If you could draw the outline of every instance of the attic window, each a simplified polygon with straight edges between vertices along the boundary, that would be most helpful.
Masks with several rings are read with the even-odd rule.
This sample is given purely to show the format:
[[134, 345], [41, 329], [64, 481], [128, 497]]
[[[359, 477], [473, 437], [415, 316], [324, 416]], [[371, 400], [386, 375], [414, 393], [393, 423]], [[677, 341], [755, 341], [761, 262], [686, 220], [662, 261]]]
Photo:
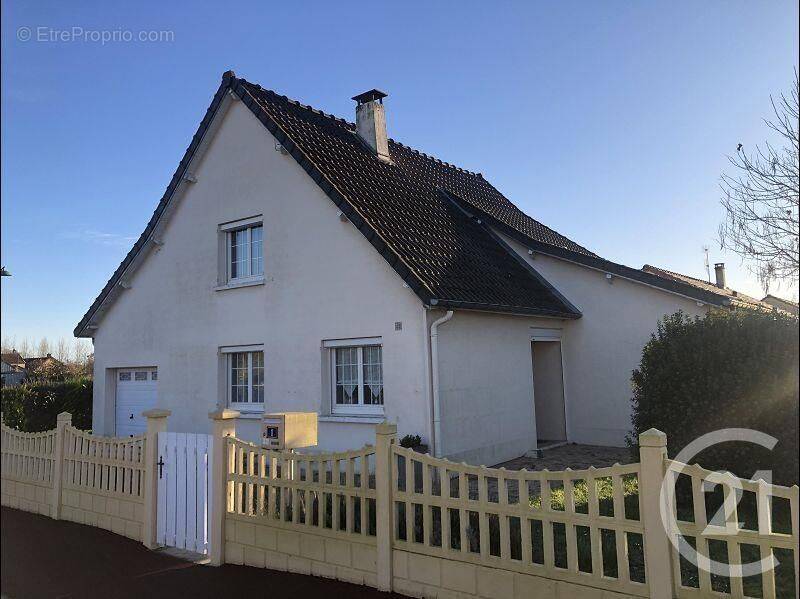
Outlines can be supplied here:
[[221, 231], [224, 235], [225, 247], [225, 271], [227, 282], [232, 283], [263, 279], [264, 267], [263, 232], [263, 223], [260, 217], [234, 222], [221, 226]]

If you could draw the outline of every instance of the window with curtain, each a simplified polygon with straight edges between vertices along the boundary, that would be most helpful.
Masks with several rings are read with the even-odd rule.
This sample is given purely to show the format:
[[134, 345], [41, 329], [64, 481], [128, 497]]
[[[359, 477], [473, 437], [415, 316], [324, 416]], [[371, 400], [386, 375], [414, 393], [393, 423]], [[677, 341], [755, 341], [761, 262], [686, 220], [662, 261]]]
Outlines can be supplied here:
[[331, 349], [332, 375], [332, 412], [348, 414], [383, 414], [384, 397], [382, 363], [382, 345], [336, 346]]

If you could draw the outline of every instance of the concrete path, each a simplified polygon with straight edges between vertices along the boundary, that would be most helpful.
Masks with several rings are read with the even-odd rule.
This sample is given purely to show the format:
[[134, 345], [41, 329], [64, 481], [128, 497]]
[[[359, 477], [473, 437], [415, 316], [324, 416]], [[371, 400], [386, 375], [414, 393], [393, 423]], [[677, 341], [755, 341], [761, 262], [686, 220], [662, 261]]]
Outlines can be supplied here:
[[266, 597], [309, 598], [351, 597], [358, 599], [401, 599], [400, 595], [379, 592], [370, 588], [319, 578], [247, 567], [229, 565], [217, 568], [194, 564], [163, 553], [149, 551], [139, 543], [100, 529], [63, 521], [55, 521], [45, 517], [3, 507], [0, 516], [1, 551], [0, 594], [11, 599], [38, 598], [104, 598], [131, 597], [151, 599], [182, 597], [189, 598], [245, 597], [254, 599]]

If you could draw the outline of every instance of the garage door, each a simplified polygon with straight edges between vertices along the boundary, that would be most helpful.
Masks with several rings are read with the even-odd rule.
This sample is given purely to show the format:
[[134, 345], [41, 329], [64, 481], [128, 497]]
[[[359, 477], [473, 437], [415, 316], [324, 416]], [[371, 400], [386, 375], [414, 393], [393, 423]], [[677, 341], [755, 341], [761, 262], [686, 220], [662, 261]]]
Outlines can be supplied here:
[[153, 368], [141, 368], [137, 369], [118, 369], [117, 374], [116, 403], [116, 436], [124, 437], [144, 434], [146, 430], [146, 419], [141, 415], [143, 411], [153, 408], [156, 404], [157, 392], [157, 370]]

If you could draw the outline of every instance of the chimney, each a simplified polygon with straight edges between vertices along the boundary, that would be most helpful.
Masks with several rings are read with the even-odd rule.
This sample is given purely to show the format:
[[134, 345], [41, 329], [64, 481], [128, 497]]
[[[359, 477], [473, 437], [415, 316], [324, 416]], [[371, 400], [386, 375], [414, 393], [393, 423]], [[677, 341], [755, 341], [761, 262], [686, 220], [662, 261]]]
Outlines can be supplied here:
[[386, 93], [376, 89], [373, 89], [351, 98], [357, 102], [356, 113], [356, 126], [358, 135], [376, 154], [379, 159], [385, 162], [391, 162], [388, 146], [388, 139], [386, 125], [386, 119], [383, 104], [383, 98], [387, 97]]
[[716, 286], [722, 289], [726, 287], [725, 267], [724, 263], [715, 263], [714, 267], [716, 279]]

